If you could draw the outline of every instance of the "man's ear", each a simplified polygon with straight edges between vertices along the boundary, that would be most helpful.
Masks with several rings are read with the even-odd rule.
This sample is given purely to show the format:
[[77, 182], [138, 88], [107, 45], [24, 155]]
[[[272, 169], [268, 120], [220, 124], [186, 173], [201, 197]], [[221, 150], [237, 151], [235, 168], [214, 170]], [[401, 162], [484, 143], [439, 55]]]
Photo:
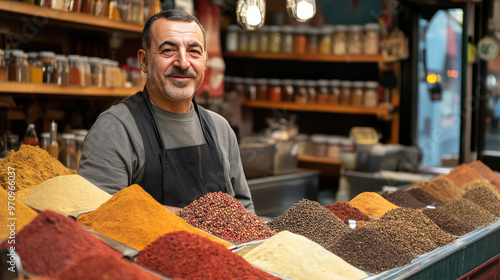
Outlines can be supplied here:
[[148, 59], [146, 50], [142, 49], [139, 49], [137, 55], [138, 59], [140, 63], [142, 72], [147, 73], [147, 67]]

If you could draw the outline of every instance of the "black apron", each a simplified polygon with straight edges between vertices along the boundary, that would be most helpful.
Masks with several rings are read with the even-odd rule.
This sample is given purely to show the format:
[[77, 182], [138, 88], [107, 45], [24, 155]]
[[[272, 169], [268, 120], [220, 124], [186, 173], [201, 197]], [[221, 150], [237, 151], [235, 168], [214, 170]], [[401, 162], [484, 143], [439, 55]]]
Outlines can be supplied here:
[[164, 149], [162, 136], [157, 125], [156, 118], [146, 88], [144, 90], [122, 101], [129, 109], [136, 123], [142, 137], [145, 153], [145, 163], [143, 177], [138, 184], [161, 204], [179, 207], [184, 207], [197, 199], [210, 192], [227, 191], [222, 163], [221, 153], [218, 149], [214, 123], [204, 108], [198, 106], [193, 97], [193, 105], [200, 122], [205, 141], [203, 145], [174, 148], [170, 149]]

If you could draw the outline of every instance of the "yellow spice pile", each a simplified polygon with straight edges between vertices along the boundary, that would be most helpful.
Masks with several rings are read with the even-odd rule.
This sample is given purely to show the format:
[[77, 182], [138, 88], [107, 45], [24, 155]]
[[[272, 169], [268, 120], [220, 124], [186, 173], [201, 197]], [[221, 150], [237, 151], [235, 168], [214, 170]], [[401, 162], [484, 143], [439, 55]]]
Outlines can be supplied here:
[[352, 206], [358, 209], [365, 214], [370, 217], [380, 218], [382, 216], [389, 210], [399, 208], [399, 207], [390, 202], [385, 199], [380, 195], [374, 192], [364, 192], [359, 194], [354, 198], [350, 201], [348, 203]]
[[[37, 214], [36, 212], [27, 206], [19, 200], [17, 198], [9, 200], [9, 195], [7, 191], [1, 188], [0, 189], [0, 218], [2, 222], [0, 224], [0, 241], [5, 239], [9, 237], [10, 233], [10, 229], [8, 226], [11, 222], [15, 222], [15, 231], [16, 233], [33, 220]], [[14, 208], [10, 211], [8, 208], [9, 202], [14, 203]], [[10, 218], [18, 218], [15, 220], [7, 220]]]

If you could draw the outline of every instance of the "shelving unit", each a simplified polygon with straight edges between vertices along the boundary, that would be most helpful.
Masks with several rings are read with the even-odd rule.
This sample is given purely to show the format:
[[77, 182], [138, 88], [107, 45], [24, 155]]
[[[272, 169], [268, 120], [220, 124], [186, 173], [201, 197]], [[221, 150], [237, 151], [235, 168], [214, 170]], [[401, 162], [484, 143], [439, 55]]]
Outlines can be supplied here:
[[276, 53], [248, 52], [226, 52], [223, 54], [227, 57], [239, 57], [244, 58], [284, 60], [309, 61], [331, 62], [362, 63], [383, 63], [382, 55], [335, 55], [313, 54], [305, 54], [301, 55], [293, 53]]
[[18, 83], [20, 82], [0, 82], [0, 94], [4, 95], [9, 94], [18, 94], [41, 95], [62, 95], [67, 96], [90, 97], [126, 97], [134, 94], [143, 88], [113, 88], [95, 87], [65, 86], [59, 86], [52, 84]]

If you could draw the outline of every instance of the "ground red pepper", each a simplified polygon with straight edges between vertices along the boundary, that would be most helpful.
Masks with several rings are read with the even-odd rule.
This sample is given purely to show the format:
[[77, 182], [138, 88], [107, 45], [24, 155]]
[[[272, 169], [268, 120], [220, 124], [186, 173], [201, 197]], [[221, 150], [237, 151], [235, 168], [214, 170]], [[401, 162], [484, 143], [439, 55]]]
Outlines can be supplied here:
[[369, 217], [358, 209], [352, 206], [346, 202], [336, 202], [336, 203], [325, 206], [326, 210], [327, 209], [335, 215], [341, 220], [346, 223], [349, 220], [364, 221], [368, 221]]
[[184, 231], [180, 231], [166, 234], [160, 237], [150, 244], [136, 256], [135, 262], [151, 270], [159, 273], [173, 279], [191, 279], [222, 280], [245, 279], [249, 280], [256, 279], [280, 279], [254, 267], [240, 256], [232, 252], [220, 244], [201, 236]]
[[[15, 249], [25, 270], [39, 276], [54, 276], [63, 269], [89, 252], [103, 254], [107, 253], [118, 257], [122, 255], [113, 249], [90, 233], [78, 226], [74, 220], [49, 210], [46, 210], [39, 213], [32, 221], [16, 234], [15, 239]], [[7, 244], [7, 240], [0, 244], [0, 248], [9, 247], [13, 244]]]

